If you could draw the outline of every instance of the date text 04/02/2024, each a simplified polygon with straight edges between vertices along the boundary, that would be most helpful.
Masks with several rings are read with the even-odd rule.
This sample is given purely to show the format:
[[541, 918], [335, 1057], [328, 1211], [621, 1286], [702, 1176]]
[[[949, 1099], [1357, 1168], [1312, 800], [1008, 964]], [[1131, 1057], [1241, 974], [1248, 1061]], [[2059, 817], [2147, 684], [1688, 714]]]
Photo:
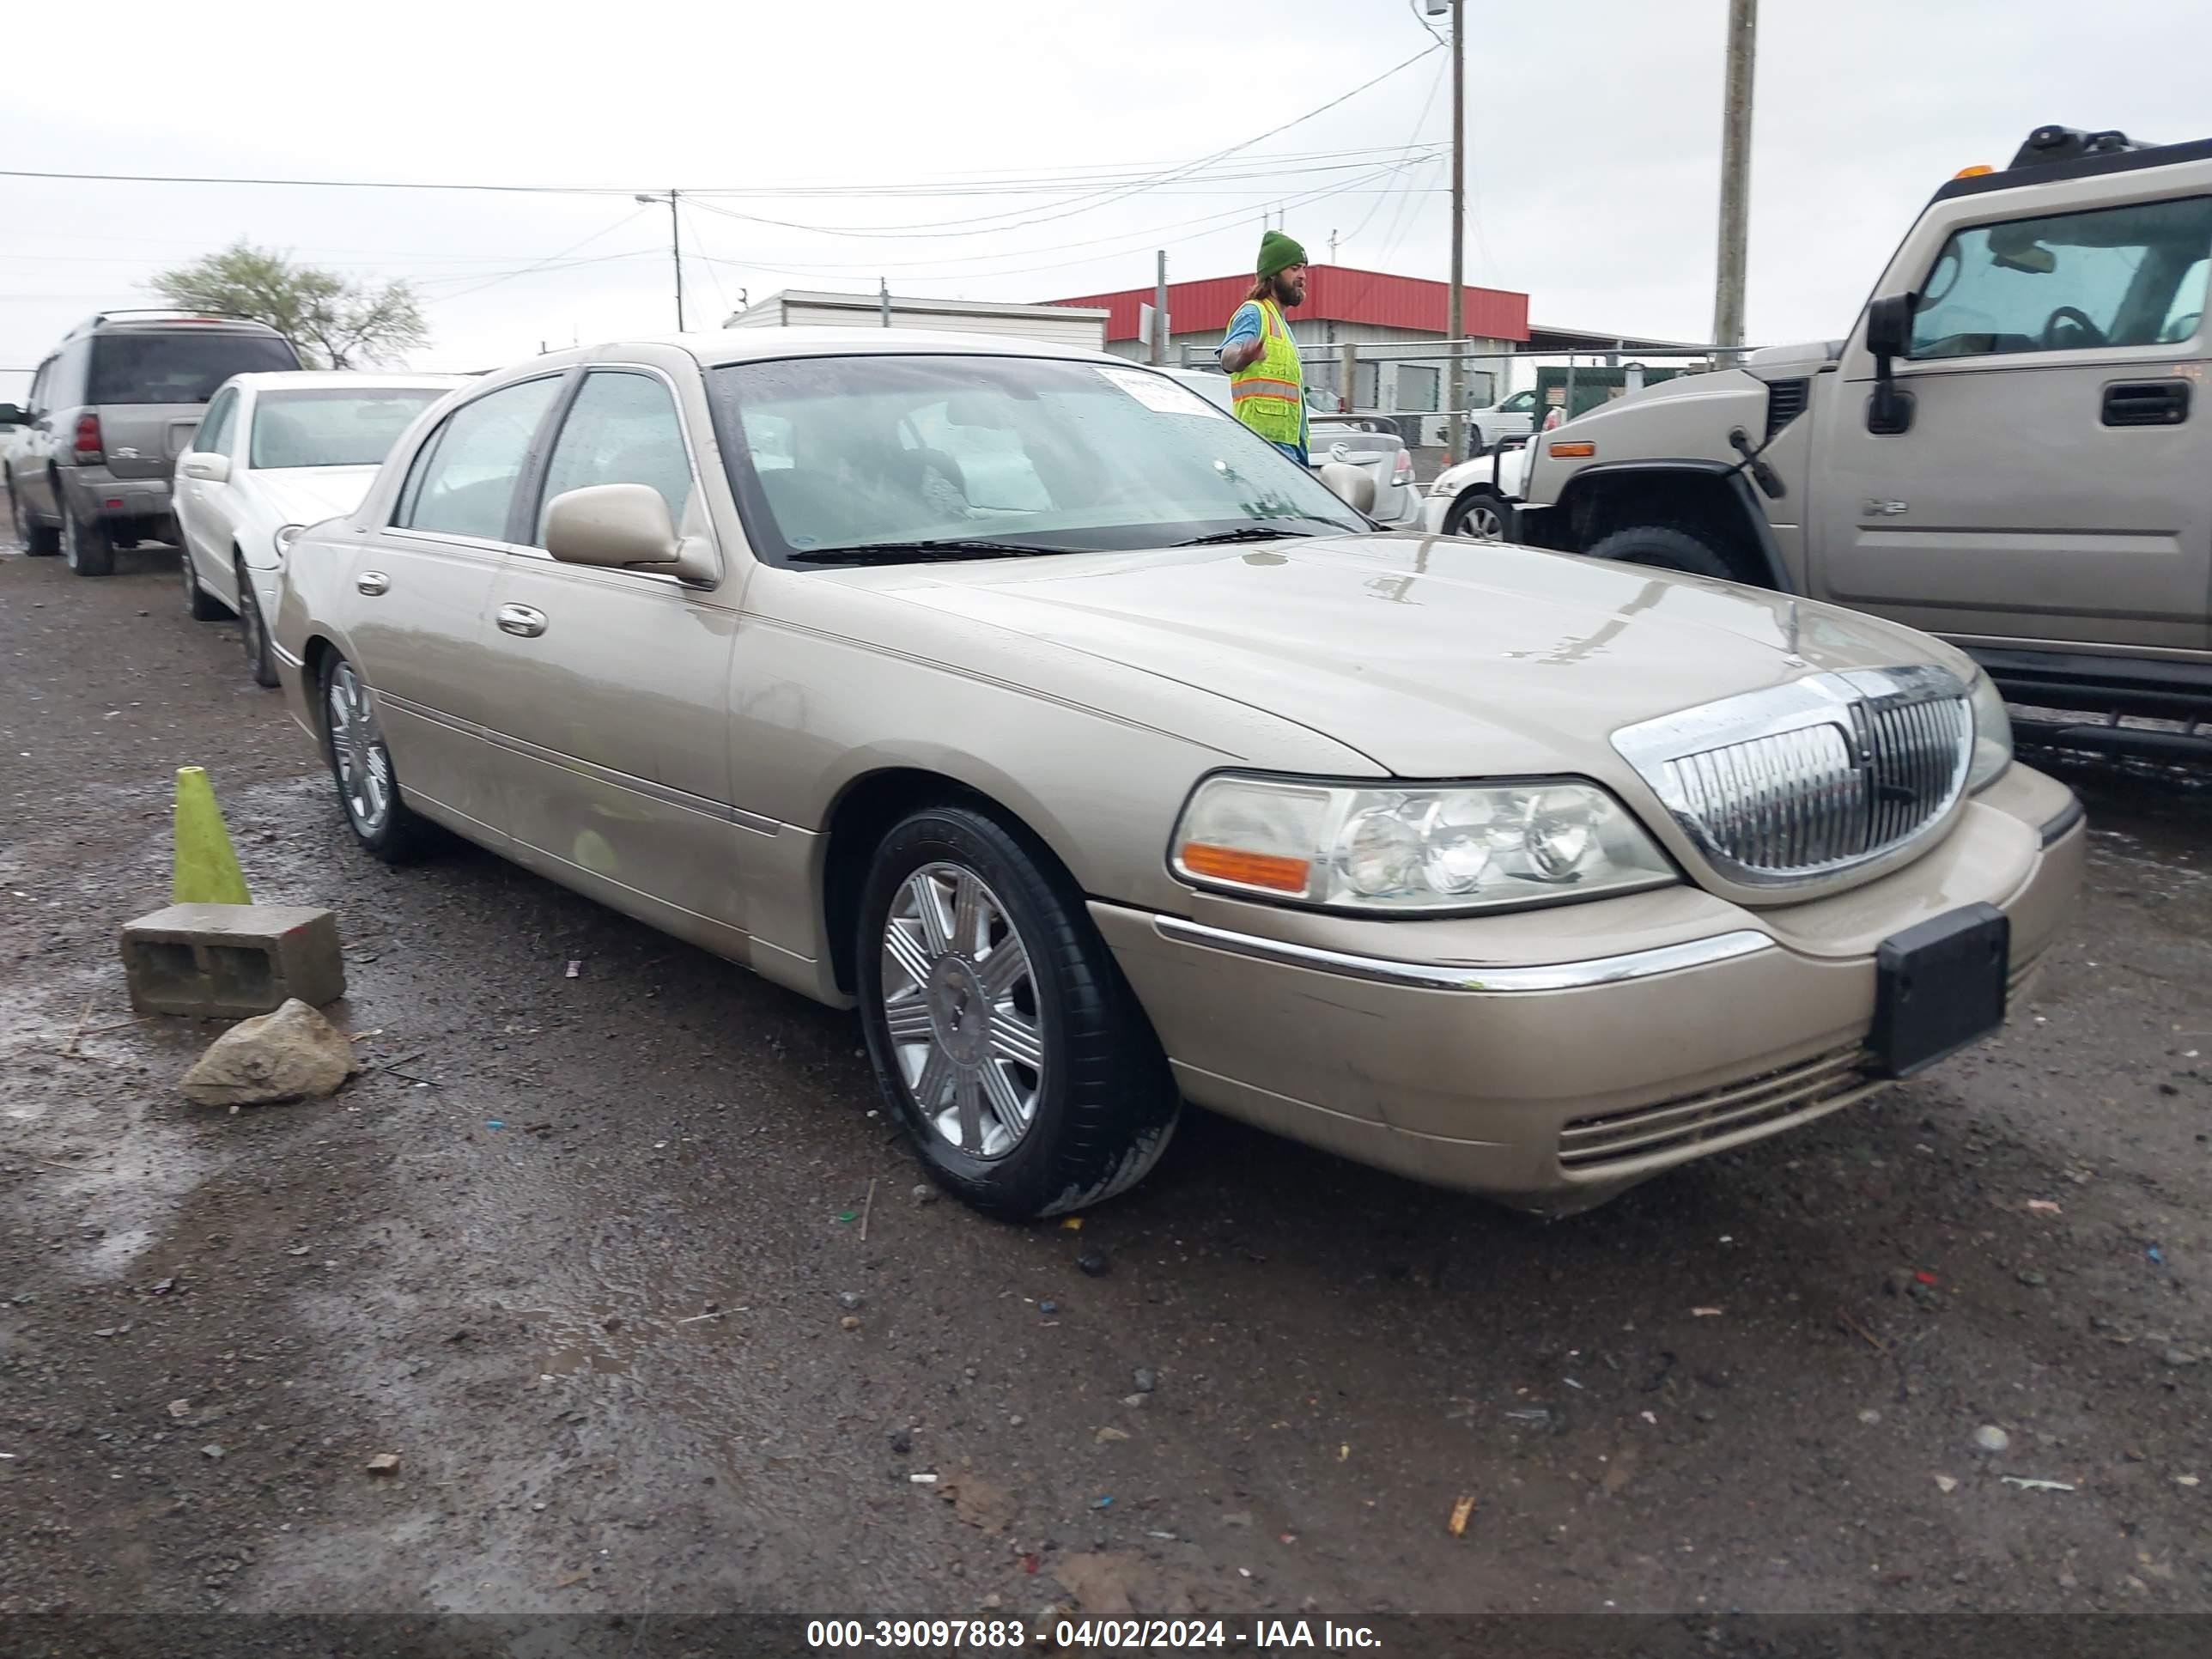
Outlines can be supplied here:
[[1065, 1619], [1034, 1629], [1012, 1620], [814, 1620], [806, 1626], [807, 1646], [817, 1650], [900, 1650], [1013, 1649], [1033, 1645], [1073, 1649], [1217, 1649], [1253, 1653], [1289, 1652], [1302, 1649], [1374, 1651], [1383, 1644], [1371, 1628], [1322, 1620], [1261, 1620], [1245, 1626], [1218, 1620]]

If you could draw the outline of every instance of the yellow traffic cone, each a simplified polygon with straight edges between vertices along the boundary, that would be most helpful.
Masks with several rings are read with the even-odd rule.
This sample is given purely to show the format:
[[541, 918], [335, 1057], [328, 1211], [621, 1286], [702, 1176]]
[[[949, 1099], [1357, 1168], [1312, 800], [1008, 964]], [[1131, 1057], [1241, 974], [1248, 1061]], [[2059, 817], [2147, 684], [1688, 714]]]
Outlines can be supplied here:
[[252, 903], [205, 769], [194, 765], [178, 769], [174, 812], [173, 903]]

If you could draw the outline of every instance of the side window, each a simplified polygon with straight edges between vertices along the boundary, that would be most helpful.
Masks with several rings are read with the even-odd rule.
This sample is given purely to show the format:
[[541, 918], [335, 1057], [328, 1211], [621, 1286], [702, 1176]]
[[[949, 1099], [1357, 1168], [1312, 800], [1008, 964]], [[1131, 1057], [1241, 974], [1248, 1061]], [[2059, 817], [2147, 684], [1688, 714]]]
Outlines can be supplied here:
[[42, 414], [46, 409], [45, 394], [52, 364], [50, 360], [46, 363], [41, 364], [34, 374], [27, 397], [27, 410], [33, 416]]
[[536, 544], [542, 545], [545, 507], [556, 496], [579, 488], [613, 483], [646, 484], [657, 489], [667, 503], [672, 520], [680, 524], [693, 487], [690, 464], [673, 400], [665, 384], [653, 376], [628, 371], [595, 371], [587, 374], [568, 412], [550, 455], [539, 507]]
[[394, 520], [395, 526], [499, 542], [505, 539], [516, 485], [524, 470], [534, 437], [560, 386], [560, 376], [549, 376], [503, 388], [458, 408], [416, 459]]
[[46, 395], [50, 400], [49, 407], [57, 410], [72, 410], [86, 404], [87, 371], [91, 354], [91, 341], [88, 338], [80, 338], [64, 344], [50, 367]]
[[202, 453], [228, 456], [240, 394], [234, 390], [225, 390], [210, 407], [192, 440], [191, 448]]
[[1948, 240], [1922, 283], [1913, 323], [1911, 357], [1926, 359], [2172, 343], [2172, 326], [2202, 305], [2208, 252], [2212, 252], [2212, 197], [2088, 210], [1960, 229]]

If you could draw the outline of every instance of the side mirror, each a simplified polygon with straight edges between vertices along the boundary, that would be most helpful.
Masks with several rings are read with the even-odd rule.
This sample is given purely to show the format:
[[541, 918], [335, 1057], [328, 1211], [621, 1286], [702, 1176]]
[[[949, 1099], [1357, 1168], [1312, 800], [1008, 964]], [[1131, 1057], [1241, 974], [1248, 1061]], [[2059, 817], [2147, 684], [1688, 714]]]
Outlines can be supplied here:
[[0, 428], [21, 426], [26, 423], [27, 418], [23, 410], [13, 403], [0, 403]]
[[1910, 349], [1911, 318], [1917, 295], [1910, 294], [1877, 298], [1869, 302], [1867, 316], [1867, 349], [1878, 361], [1907, 356]]
[[185, 477], [211, 483], [226, 483], [230, 476], [230, 460], [226, 457], [213, 453], [191, 453], [180, 461], [179, 469]]
[[1867, 419], [1869, 431], [1878, 435], [1899, 435], [1911, 429], [1914, 400], [1912, 393], [1898, 390], [1893, 374], [1893, 360], [1905, 356], [1910, 351], [1912, 313], [1919, 297], [1915, 294], [1876, 297], [1868, 306], [1866, 326], [1867, 347], [1875, 359], [1875, 386], [1869, 399]]
[[546, 551], [558, 562], [612, 568], [642, 567], [689, 581], [713, 581], [719, 574], [710, 554], [694, 540], [678, 538], [664, 497], [652, 486], [633, 483], [612, 483], [579, 488], [556, 496], [547, 506], [544, 538]]
[[1376, 492], [1373, 477], [1365, 469], [1339, 462], [1332, 462], [1320, 467], [1318, 475], [1321, 482], [1341, 500], [1361, 514], [1370, 514], [1375, 504]]

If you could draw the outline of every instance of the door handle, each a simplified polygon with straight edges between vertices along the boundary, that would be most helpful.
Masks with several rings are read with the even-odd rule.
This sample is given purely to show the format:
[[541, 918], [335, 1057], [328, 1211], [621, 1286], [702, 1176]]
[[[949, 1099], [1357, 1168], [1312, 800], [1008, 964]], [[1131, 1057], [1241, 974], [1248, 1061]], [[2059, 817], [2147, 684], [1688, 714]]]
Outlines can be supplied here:
[[2101, 422], [2106, 427], [2163, 426], [2181, 423], [2189, 417], [2191, 383], [2179, 377], [2146, 382], [2112, 384], [2104, 388], [2101, 407]]
[[542, 612], [520, 604], [507, 604], [501, 606], [496, 613], [497, 625], [501, 630], [520, 637], [533, 638], [544, 634], [548, 626], [548, 619]]
[[374, 597], [382, 595], [388, 591], [391, 584], [389, 577], [384, 572], [367, 571], [359, 575], [356, 580], [357, 591], [364, 595]]

